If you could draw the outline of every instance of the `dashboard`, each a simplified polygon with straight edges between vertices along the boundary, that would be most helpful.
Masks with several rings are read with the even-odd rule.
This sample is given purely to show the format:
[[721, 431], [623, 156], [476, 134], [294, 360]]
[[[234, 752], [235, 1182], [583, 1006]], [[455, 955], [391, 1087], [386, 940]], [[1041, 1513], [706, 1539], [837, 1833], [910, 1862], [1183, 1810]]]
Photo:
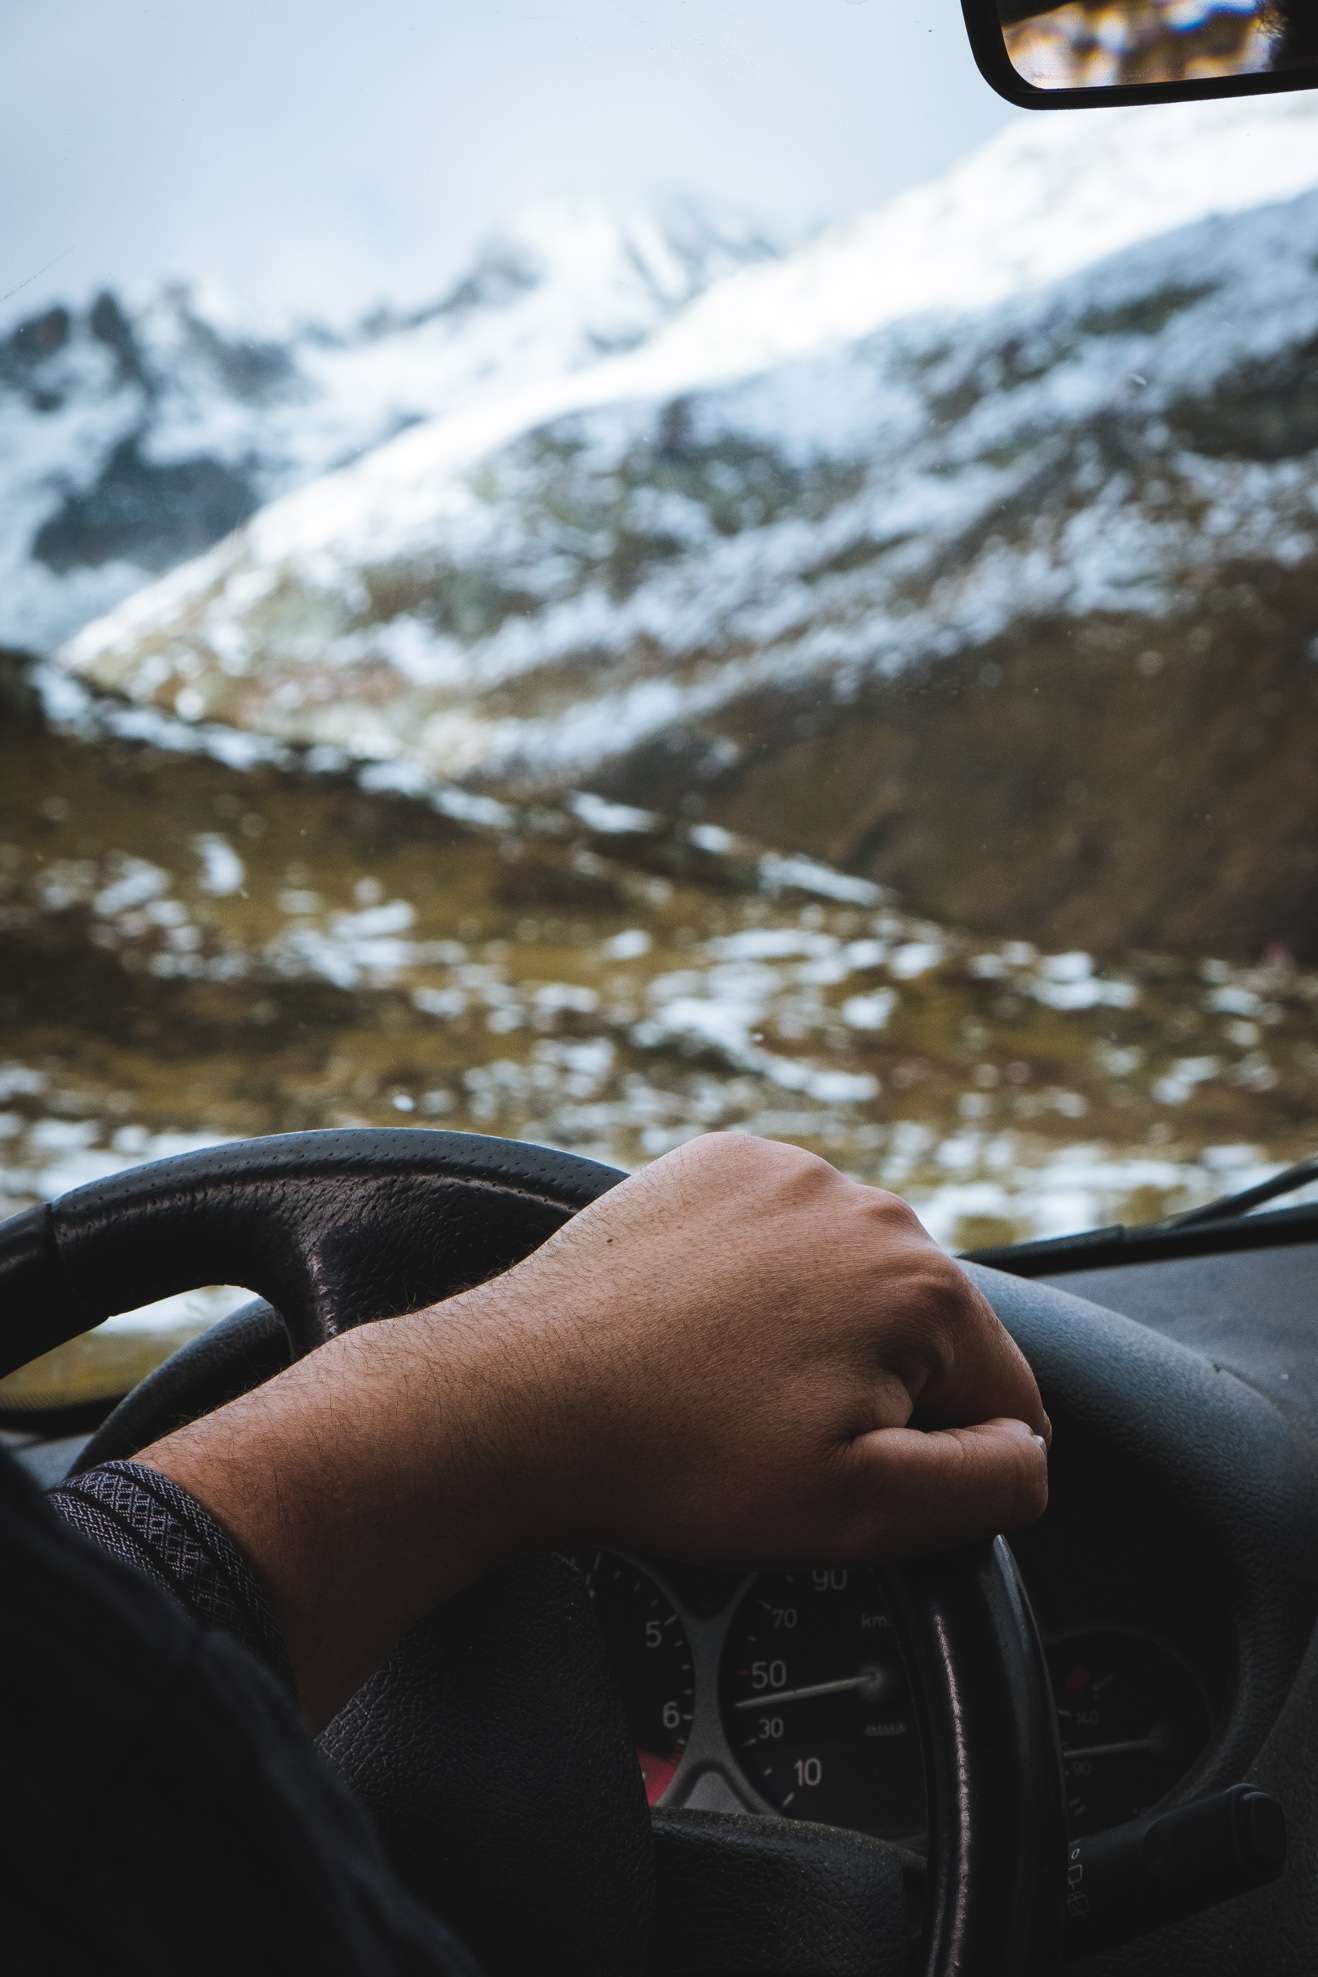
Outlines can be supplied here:
[[[1263, 1241], [1258, 1229], [1247, 1248], [1214, 1250], [1076, 1267], [1034, 1279], [968, 1266], [1036, 1366], [1056, 1429], [1048, 1515], [1012, 1540], [1052, 1667], [1073, 1834], [1111, 1827], [1166, 1799], [1185, 1801], [1249, 1779], [1284, 1806], [1296, 1872], [1103, 1953], [1102, 1977], [1228, 1977], [1255, 1966], [1276, 1977], [1311, 1977], [1318, 1964], [1318, 1769], [1318, 1309], [1312, 1240]], [[715, 1918], [720, 1950], [745, 1937], [739, 1968], [794, 1968], [791, 1928], [822, 1925], [797, 1896], [835, 1875], [842, 1888], [863, 1853], [848, 1832], [922, 1844], [921, 1755], [881, 1575], [822, 1566], [795, 1573], [729, 1574], [598, 1552], [577, 1558], [590, 1586], [650, 1803], [675, 1810], [660, 1826], [667, 1871], [690, 1904], [703, 1948]], [[546, 1722], [542, 1664], [534, 1653], [519, 1663], [522, 1707], [501, 1715], [494, 1756], [462, 1730], [461, 1684], [418, 1727], [412, 1689], [379, 1687], [338, 1757], [368, 1795], [392, 1784], [370, 1768], [393, 1736], [424, 1759], [427, 1817], [479, 1888], [480, 1846], [505, 1815], [504, 1780], [522, 1779], [525, 1739], [535, 1725], [558, 1736], [550, 1779], [566, 1780], [550, 1879], [561, 1882], [574, 1820], [593, 1814], [571, 1791], [577, 1724]], [[99, 1431], [98, 1459], [133, 1453], [179, 1413], [277, 1370], [287, 1352], [282, 1324], [267, 1305], [249, 1305], [136, 1391]], [[21, 1459], [47, 1483], [64, 1472], [76, 1446], [27, 1446]], [[768, 1820], [762, 1858], [752, 1840], [757, 1814]], [[663, 1923], [681, 1949], [679, 1904]], [[525, 1833], [521, 1786], [509, 1830]], [[604, 1910], [606, 1885], [585, 1909]]]
[[[867, 1833], [920, 1844], [920, 1743], [881, 1575], [831, 1567], [735, 1574], [686, 1569], [655, 1559], [594, 1553], [583, 1564], [649, 1799], [666, 1812], [649, 1828], [611, 1710], [595, 1721], [600, 1671], [581, 1632], [583, 1586], [552, 1560], [521, 1560], [426, 1621], [328, 1728], [323, 1749], [400, 1845], [419, 1846], [456, 1919], [517, 1940], [544, 1945], [541, 1902], [583, 1969], [636, 1928], [638, 1878], [653, 1872], [659, 1969], [868, 1969], [876, 1943], [905, 1952], [911, 1860], [876, 1859]], [[1168, 1798], [1187, 1801], [1247, 1781], [1281, 1804], [1293, 1868], [1244, 1895], [1237, 1873], [1217, 1870], [1162, 1927], [1149, 1888], [1115, 1917], [1101, 1977], [1228, 1977], [1256, 1967], [1274, 1977], [1313, 1977], [1318, 1957], [1318, 1338], [1314, 1227], [1281, 1211], [1232, 1226], [1072, 1244], [1017, 1258], [1011, 1274], [972, 1260], [965, 1265], [1035, 1368], [1055, 1429], [1048, 1515], [1012, 1539], [1052, 1668], [1073, 1833], [1093, 1833]], [[550, 1222], [564, 1206], [535, 1149], [508, 1152], [452, 1252], [436, 1241], [433, 1187], [451, 1153], [431, 1135], [294, 1136], [269, 1163], [261, 1148], [227, 1148], [175, 1162], [203, 1205], [254, 1195], [322, 1214], [317, 1182], [328, 1176], [331, 1225], [316, 1256], [337, 1287], [367, 1269], [373, 1309], [413, 1308], [418, 1294], [409, 1240], [379, 1245], [371, 1216], [418, 1229], [442, 1296], [498, 1244], [527, 1240], [529, 1205]], [[162, 1432], [275, 1374], [289, 1359], [289, 1331], [273, 1307], [258, 1300], [179, 1352], [102, 1421], [84, 1460], [130, 1456]], [[53, 1257], [71, 1329], [99, 1305], [103, 1256], [123, 1296], [145, 1217], [149, 1272], [197, 1267], [163, 1243], [150, 1174], [82, 1191], [39, 1228], [25, 1217], [0, 1266], [12, 1286]], [[997, 1808], [984, 1789], [955, 1808], [970, 1839], [994, 1840]], [[962, 1851], [963, 1874], [941, 1880], [949, 1903], [975, 1892], [974, 1860]], [[65, 1464], [73, 1449], [26, 1448], [28, 1467]], [[537, 1907], [507, 1898], [515, 1855]], [[979, 1894], [1016, 1886], [1000, 1857]], [[998, 1903], [979, 1913], [1013, 1926]], [[1202, 1806], [1179, 1829], [1201, 1831]]]
[[[985, 1282], [1039, 1368], [1056, 1427], [1050, 1509], [1041, 1523], [1011, 1539], [1047, 1650], [1065, 1765], [1069, 1821], [1073, 1838], [1250, 1777], [1279, 1792], [1301, 1850], [1308, 1843], [1312, 1734], [1308, 1716], [1318, 1707], [1318, 1682], [1290, 1687], [1306, 1649], [1314, 1656], [1315, 1585], [1318, 1584], [1318, 1329], [1312, 1247], [1304, 1244], [1081, 1270], [1036, 1287], [1041, 1300], [1065, 1289], [1093, 1301], [1068, 1319], [1056, 1304], [1035, 1303], [1036, 1286]], [[879, 1572], [817, 1568], [797, 1573], [729, 1574], [596, 1554], [585, 1566], [651, 1804], [785, 1817], [923, 1845], [922, 1754]], [[1239, 1939], [1212, 1914], [1182, 1930], [1188, 1962], [1195, 1970], [1238, 1967]], [[1293, 1885], [1277, 1897], [1277, 1927], [1297, 1928]], [[1157, 1336], [1199, 1355], [1199, 1372], [1167, 1357]], [[1156, 1949], [1125, 1952], [1126, 1968], [1160, 1968]]]
[[[831, 1567], [735, 1576], [598, 1552], [581, 1559], [651, 1805], [748, 1812], [819, 1822], [920, 1848], [925, 1828], [924, 1769], [920, 1735], [880, 1570]], [[1036, 1605], [1053, 1616], [1044, 1632], [1063, 1748], [1071, 1831], [1075, 1837], [1122, 1823], [1159, 1803], [1190, 1777], [1212, 1740], [1225, 1664], [1212, 1628], [1193, 1622], [1192, 1659], [1185, 1654], [1185, 1615], [1149, 1614], [1103, 1598], [1090, 1547], [1073, 1542], [1063, 1546], [1073, 1569], [1059, 1587], [1049, 1586], [1046, 1561], [1031, 1559]]]

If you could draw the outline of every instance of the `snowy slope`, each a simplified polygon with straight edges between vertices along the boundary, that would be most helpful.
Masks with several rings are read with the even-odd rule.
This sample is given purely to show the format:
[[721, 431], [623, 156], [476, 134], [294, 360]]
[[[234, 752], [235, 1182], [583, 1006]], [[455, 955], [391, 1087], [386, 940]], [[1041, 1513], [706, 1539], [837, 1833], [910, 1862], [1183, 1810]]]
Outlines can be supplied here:
[[7, 521], [0, 556], [0, 643], [47, 648], [175, 564], [202, 551], [270, 499], [340, 464], [425, 418], [633, 346], [713, 280], [775, 251], [765, 236], [741, 217], [675, 199], [650, 211], [621, 216], [585, 203], [538, 208], [480, 247], [467, 271], [434, 306], [402, 314], [381, 309], [346, 329], [294, 322], [254, 323], [232, 299], [204, 288], [173, 287], [136, 301], [105, 292], [83, 308], [52, 308], [16, 321], [0, 337], [0, 487]]
[[[903, 379], [885, 391], [883, 353], [868, 343], [884, 327], [930, 316], [978, 317], [1012, 295], [1039, 295], [1038, 309], [1054, 306], [1049, 286], [1142, 240], [1161, 238], [1198, 220], [1285, 200], [1318, 180], [1318, 105], [1301, 95], [1268, 103], [1226, 103], [1037, 120], [1013, 128], [942, 180], [900, 198], [871, 218], [840, 227], [779, 262], [729, 275], [629, 357], [575, 370], [560, 345], [552, 364], [502, 368], [503, 393], [460, 394], [457, 416], [436, 419], [350, 470], [273, 507], [221, 555], [134, 599], [123, 614], [91, 628], [76, 647], [76, 663], [101, 668], [125, 685], [125, 655], [153, 632], [186, 622], [189, 633], [241, 644], [245, 602], [255, 585], [335, 562], [348, 595], [356, 568], [431, 541], [447, 548], [454, 510], [470, 506], [460, 475], [475, 460], [575, 408], [686, 396], [766, 370], [773, 374], [757, 392], [756, 428], [792, 452], [858, 453], [889, 434], [900, 448], [929, 424], [928, 407]], [[999, 318], [957, 329], [980, 349], [1005, 332]], [[844, 353], [841, 371], [792, 365], [832, 348]], [[953, 339], [949, 328], [930, 323], [923, 332], [936, 352]], [[1091, 378], [1098, 390], [1111, 389], [1113, 365], [1099, 360]], [[1144, 263], [1133, 279], [1157, 280], [1162, 246]], [[1196, 235], [1179, 250], [1193, 260], [1205, 249]], [[1248, 265], [1221, 271], [1234, 283], [1250, 279]], [[239, 574], [233, 597], [224, 603], [225, 571]], [[279, 657], [261, 644], [250, 661]], [[847, 372], [849, 350], [861, 368], [857, 379]], [[441, 673], [458, 664], [446, 651]]]
[[[551, 788], [578, 783], [777, 837], [901, 887], [940, 915], [1116, 944], [1204, 939], [1226, 870], [1254, 905], [1222, 938], [1249, 954], [1276, 940], [1312, 952], [1318, 821], [1304, 735], [1313, 700], [1318, 562], [1317, 193], [1318, 109], [1304, 99], [1275, 106], [1192, 106], [1162, 121], [1141, 111], [1016, 129], [946, 181], [765, 271], [733, 275], [635, 351], [434, 420], [258, 515], [242, 532], [81, 635], [65, 657], [104, 684], [195, 717], [417, 762], [428, 773]], [[1179, 739], [1236, 696], [1253, 717], [1181, 762]], [[937, 803], [950, 773], [976, 794], [958, 819]], [[1240, 830], [1272, 856], [1240, 884]], [[1091, 694], [1112, 732], [1074, 723], [1076, 693]], [[1265, 792], [1282, 807], [1266, 824], [1239, 811]], [[992, 785], [977, 773], [986, 732], [997, 750]], [[985, 872], [983, 846], [1011, 842], [1013, 856]], [[913, 265], [922, 234], [951, 245]], [[1010, 235], [989, 228], [990, 214], [1015, 215]]]
[[711, 289], [662, 340], [674, 359], [696, 352], [707, 373], [748, 371], [834, 342], [857, 339], [896, 319], [932, 309], [977, 310], [1028, 287], [1055, 280], [1128, 246], [1213, 214], [1229, 214], [1291, 196], [1318, 182], [1318, 102], [1304, 95], [1029, 118], [1014, 125], [940, 178], [900, 196], [870, 215], [837, 226], [775, 267], [752, 269]]

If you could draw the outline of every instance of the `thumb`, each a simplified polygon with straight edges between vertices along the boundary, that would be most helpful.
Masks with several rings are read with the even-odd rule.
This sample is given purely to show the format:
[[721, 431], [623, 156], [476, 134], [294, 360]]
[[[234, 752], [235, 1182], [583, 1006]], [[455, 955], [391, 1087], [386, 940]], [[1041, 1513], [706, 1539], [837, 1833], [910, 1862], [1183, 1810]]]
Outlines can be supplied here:
[[1009, 1418], [997, 1418], [978, 1425], [931, 1431], [885, 1427], [857, 1437], [847, 1453], [858, 1495], [857, 1514], [869, 1556], [891, 1558], [937, 1550], [991, 1536], [1038, 1519], [1048, 1502], [1048, 1455], [1043, 1442], [1025, 1422]]

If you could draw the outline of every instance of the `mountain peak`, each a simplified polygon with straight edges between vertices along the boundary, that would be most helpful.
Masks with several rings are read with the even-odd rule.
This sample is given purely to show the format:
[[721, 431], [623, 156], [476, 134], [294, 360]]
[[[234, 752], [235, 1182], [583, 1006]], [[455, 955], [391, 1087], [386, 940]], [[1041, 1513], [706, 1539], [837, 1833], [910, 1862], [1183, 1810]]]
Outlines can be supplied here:
[[644, 204], [624, 209], [598, 199], [568, 198], [544, 200], [527, 207], [489, 236], [490, 245], [521, 256], [528, 266], [537, 266], [542, 275], [577, 275], [622, 254], [662, 278], [670, 274], [674, 258], [686, 268], [774, 258], [779, 248], [753, 218], [722, 203], [704, 200], [688, 192], [671, 191]]
[[585, 315], [605, 308], [606, 321], [596, 326], [607, 343], [614, 318], [624, 341], [653, 327], [655, 315], [678, 308], [734, 269], [777, 258], [781, 247], [758, 222], [728, 206], [672, 192], [642, 206], [622, 210], [602, 200], [574, 197], [543, 200], [526, 208], [479, 240], [464, 272], [435, 305], [412, 316], [412, 323], [513, 306], [533, 295], [557, 290]]
[[185, 557], [201, 552], [263, 504], [360, 456], [407, 428], [594, 365], [602, 354], [633, 350], [710, 284], [777, 251], [761, 229], [740, 215], [686, 198], [671, 198], [627, 215], [584, 199], [540, 204], [482, 243], [446, 297], [420, 310], [383, 309], [339, 327], [257, 314], [214, 282], [177, 280], [135, 294], [107, 288], [74, 304], [24, 314], [0, 336], [0, 415], [7, 421], [3, 489], [11, 526], [0, 552], [0, 640], [49, 648]]

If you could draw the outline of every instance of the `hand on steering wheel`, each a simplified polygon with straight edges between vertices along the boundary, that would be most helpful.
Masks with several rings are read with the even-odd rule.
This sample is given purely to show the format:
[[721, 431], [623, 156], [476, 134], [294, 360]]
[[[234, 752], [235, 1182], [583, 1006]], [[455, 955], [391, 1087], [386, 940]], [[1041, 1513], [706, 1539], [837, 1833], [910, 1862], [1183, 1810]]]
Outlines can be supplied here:
[[[312, 1687], [358, 1674], [433, 1599], [517, 1548], [576, 1536], [746, 1562], [889, 1556], [1038, 1513], [1045, 1496], [1044, 1419], [1033, 1377], [982, 1299], [893, 1198], [854, 1185], [809, 1155], [734, 1139], [697, 1143], [632, 1182], [569, 1157], [451, 1134], [317, 1134], [191, 1156], [87, 1189], [0, 1231], [0, 1275], [21, 1313], [58, 1299], [73, 1332], [102, 1315], [202, 1281], [244, 1281], [276, 1302], [298, 1350], [325, 1347], [203, 1426], [167, 1437], [152, 1456], [212, 1506], [265, 1567]], [[891, 1591], [925, 1735], [931, 1815], [931, 1895], [925, 1967], [931, 1973], [1032, 1970], [1055, 1937], [1062, 1824], [1054, 1729], [1038, 1641], [1004, 1547], [927, 1558], [893, 1573]], [[156, 1385], [155, 1433], [190, 1413], [168, 1373]], [[411, 1313], [398, 1323], [351, 1335], [363, 1315]], [[907, 1427], [917, 1402], [934, 1433]], [[488, 1279], [536, 1251], [499, 1285]]]
[[[273, 1596], [308, 1713], [322, 1726], [415, 1620], [463, 1585], [520, 1552], [600, 1545], [740, 1567], [885, 1560], [990, 1536], [1038, 1516], [1046, 1502], [1045, 1412], [1028, 1366], [984, 1299], [896, 1197], [848, 1180], [823, 1160], [785, 1144], [718, 1135], [692, 1142], [597, 1201], [514, 1269], [457, 1299], [339, 1336], [254, 1393], [144, 1454], [211, 1508], [260, 1567]], [[909, 1426], [916, 1407], [945, 1426], [925, 1433]]]

